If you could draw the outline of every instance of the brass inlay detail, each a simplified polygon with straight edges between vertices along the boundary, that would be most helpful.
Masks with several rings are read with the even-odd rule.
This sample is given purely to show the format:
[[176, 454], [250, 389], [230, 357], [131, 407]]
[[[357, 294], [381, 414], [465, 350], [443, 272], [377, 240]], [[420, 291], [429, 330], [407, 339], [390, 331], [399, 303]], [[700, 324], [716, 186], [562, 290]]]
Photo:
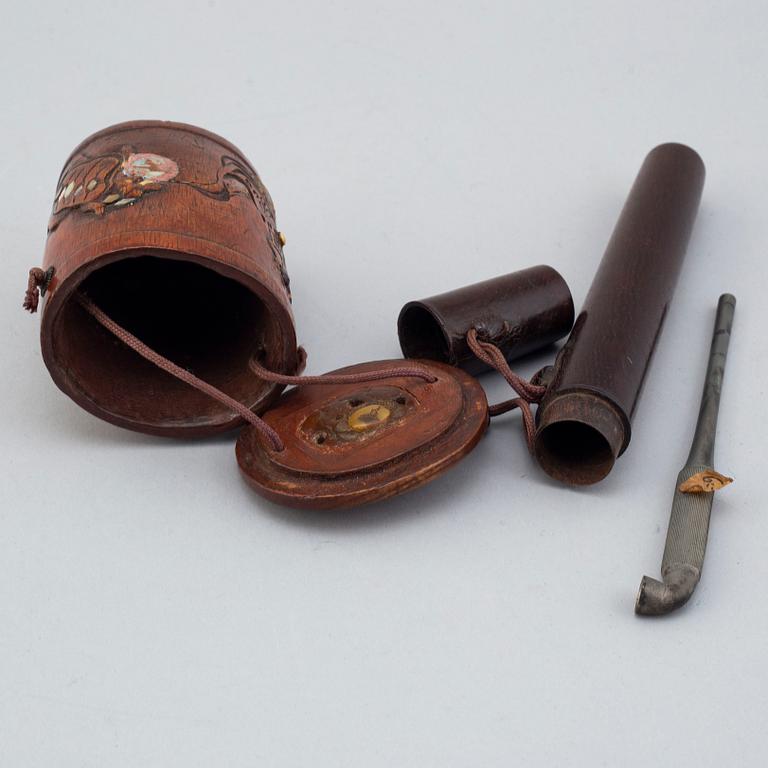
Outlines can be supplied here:
[[390, 416], [390, 409], [380, 403], [375, 403], [362, 406], [358, 408], [349, 415], [348, 420], [348, 425], [354, 430], [359, 432], [368, 430], [378, 426], [388, 420]]

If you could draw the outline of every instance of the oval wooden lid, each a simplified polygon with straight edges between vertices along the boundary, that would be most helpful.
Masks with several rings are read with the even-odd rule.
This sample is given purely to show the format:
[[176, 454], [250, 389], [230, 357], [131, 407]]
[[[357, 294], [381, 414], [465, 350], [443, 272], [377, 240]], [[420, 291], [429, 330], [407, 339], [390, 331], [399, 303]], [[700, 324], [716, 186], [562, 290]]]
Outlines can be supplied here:
[[[279, 453], [267, 445], [252, 426], [242, 430], [236, 447], [237, 461], [248, 483], [260, 494], [280, 504], [309, 509], [328, 509], [346, 507], [383, 499], [427, 483], [458, 461], [476, 445], [488, 425], [488, 406], [484, 390], [474, 378], [457, 368], [432, 361], [414, 361], [434, 375], [434, 383], [413, 377], [395, 377], [367, 383], [299, 386], [282, 397], [262, 418], [280, 435], [285, 447]], [[360, 364], [337, 370], [334, 374], [350, 374], [403, 367], [403, 360], [387, 360]]]

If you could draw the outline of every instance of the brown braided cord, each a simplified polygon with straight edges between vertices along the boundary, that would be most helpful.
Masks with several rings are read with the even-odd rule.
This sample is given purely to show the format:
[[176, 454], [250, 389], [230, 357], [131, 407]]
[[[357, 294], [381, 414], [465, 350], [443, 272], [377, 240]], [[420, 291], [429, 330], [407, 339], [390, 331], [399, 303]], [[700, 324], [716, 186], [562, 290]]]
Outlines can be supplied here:
[[435, 376], [422, 368], [406, 366], [384, 370], [353, 374], [328, 374], [308, 376], [279, 374], [268, 370], [259, 364], [254, 358], [249, 361], [249, 367], [254, 374], [265, 381], [287, 385], [340, 384], [356, 384], [400, 377], [409, 377], [420, 378], [430, 383], [437, 381]]
[[82, 293], [78, 293], [77, 298], [82, 307], [104, 327], [129, 347], [146, 359], [173, 376], [215, 399], [232, 410], [257, 429], [262, 436], [266, 438], [274, 450], [282, 451], [284, 446], [277, 432], [246, 406], [157, 353], [126, 330], [107, 315]]
[[514, 373], [510, 368], [502, 352], [498, 347], [491, 343], [479, 340], [476, 329], [472, 327], [467, 334], [467, 344], [474, 354], [482, 361], [499, 372], [515, 391], [519, 397], [488, 407], [491, 416], [499, 415], [519, 407], [522, 416], [526, 440], [530, 452], [533, 453], [535, 426], [534, 417], [530, 405], [541, 401], [546, 391], [546, 387], [533, 384]]
[[37, 312], [40, 298], [40, 288], [46, 283], [46, 272], [42, 269], [38, 267], [32, 267], [29, 271], [28, 283], [23, 304], [23, 308], [32, 313]]
[[[228, 407], [257, 429], [260, 434], [268, 441], [274, 450], [279, 452], [284, 449], [284, 445], [278, 433], [256, 414], [244, 405], [153, 350], [113, 320], [82, 293], [77, 293], [77, 299], [83, 308], [99, 323], [129, 347], [156, 366], [209, 396]], [[433, 383], [437, 379], [430, 373], [422, 368], [403, 366], [403, 367], [357, 374], [309, 376], [287, 375], [275, 373], [264, 368], [252, 359], [249, 364], [252, 371], [260, 378], [273, 383], [306, 385], [319, 384], [354, 384], [405, 376], [420, 378]]]

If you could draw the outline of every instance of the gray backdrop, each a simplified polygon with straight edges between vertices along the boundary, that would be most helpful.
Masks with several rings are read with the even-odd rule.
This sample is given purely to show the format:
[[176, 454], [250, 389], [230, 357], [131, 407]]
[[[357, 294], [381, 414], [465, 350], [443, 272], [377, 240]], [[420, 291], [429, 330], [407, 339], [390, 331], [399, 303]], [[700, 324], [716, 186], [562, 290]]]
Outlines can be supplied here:
[[[343, 766], [764, 765], [766, 761], [766, 600], [765, 410], [768, 80], [767, 11], [764, 2], [486, 2], [480, 3], [110, 2], [9, 3], [0, 27], [2, 303], [2, 476], [0, 506], [0, 763], [10, 766]], [[403, 302], [544, 261], [563, 272], [579, 307], [644, 153], [660, 141], [684, 141], [699, 150], [709, 169], [703, 203], [678, 290], [641, 403], [630, 450], [601, 485], [575, 492], [547, 480], [526, 454], [516, 413], [500, 418], [475, 452], [448, 474], [414, 494], [344, 513], [300, 514], [263, 502], [239, 479], [232, 436], [195, 443], [171, 442], [122, 431], [85, 414], [54, 387], [40, 358], [38, 320], [20, 309], [27, 269], [41, 261], [50, 204], [61, 165], [72, 148], [91, 131], [130, 118], [165, 118], [198, 124], [230, 138], [255, 163], [275, 200], [293, 286], [297, 326], [313, 374], [357, 361], [398, 356], [395, 317]], [[716, 466], [737, 480], [716, 498], [705, 574], [690, 606], [664, 620], [637, 620], [632, 605], [642, 573], [658, 574], [674, 482], [692, 435], [716, 298], [725, 289], [739, 298], [721, 413]], [[491, 401], [510, 396], [498, 377], [485, 376]], [[517, 367], [528, 376], [549, 358], [541, 355]]]

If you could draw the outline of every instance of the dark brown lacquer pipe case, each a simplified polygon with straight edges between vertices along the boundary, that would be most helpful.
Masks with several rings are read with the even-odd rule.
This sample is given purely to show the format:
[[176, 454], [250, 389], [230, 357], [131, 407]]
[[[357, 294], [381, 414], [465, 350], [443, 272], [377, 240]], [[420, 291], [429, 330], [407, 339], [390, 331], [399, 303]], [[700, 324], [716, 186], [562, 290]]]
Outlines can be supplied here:
[[189, 125], [156, 121], [122, 123], [94, 134], [77, 147], [66, 162], [56, 189], [45, 254], [44, 308], [40, 333], [44, 360], [56, 384], [86, 410], [116, 425], [157, 435], [198, 436], [227, 430], [242, 423], [228, 408], [149, 363], [103, 328], [77, 303], [76, 294], [81, 291], [123, 327], [176, 364], [190, 370], [253, 410], [263, 410], [283, 387], [257, 379], [248, 369], [249, 358], [259, 354], [271, 370], [293, 373], [299, 362], [287, 275], [272, 200], [253, 167], [236, 147], [210, 132]]
[[700, 201], [705, 175], [703, 162], [694, 150], [679, 144], [664, 144], [651, 151], [644, 161], [620, 217], [585, 302], [567, 342], [557, 357], [546, 395], [537, 411], [536, 456], [543, 469], [552, 477], [573, 485], [591, 484], [604, 478], [629, 444], [631, 423], [650, 362], [676, 285]]
[[564, 338], [573, 325], [574, 307], [570, 290], [561, 275], [550, 266], [539, 265], [460, 288], [431, 298], [408, 302], [401, 310], [398, 320], [398, 335], [405, 358], [423, 358], [440, 361], [474, 374], [486, 372], [491, 369], [473, 354], [467, 343], [467, 333], [474, 328], [482, 338], [498, 347], [509, 362]]

